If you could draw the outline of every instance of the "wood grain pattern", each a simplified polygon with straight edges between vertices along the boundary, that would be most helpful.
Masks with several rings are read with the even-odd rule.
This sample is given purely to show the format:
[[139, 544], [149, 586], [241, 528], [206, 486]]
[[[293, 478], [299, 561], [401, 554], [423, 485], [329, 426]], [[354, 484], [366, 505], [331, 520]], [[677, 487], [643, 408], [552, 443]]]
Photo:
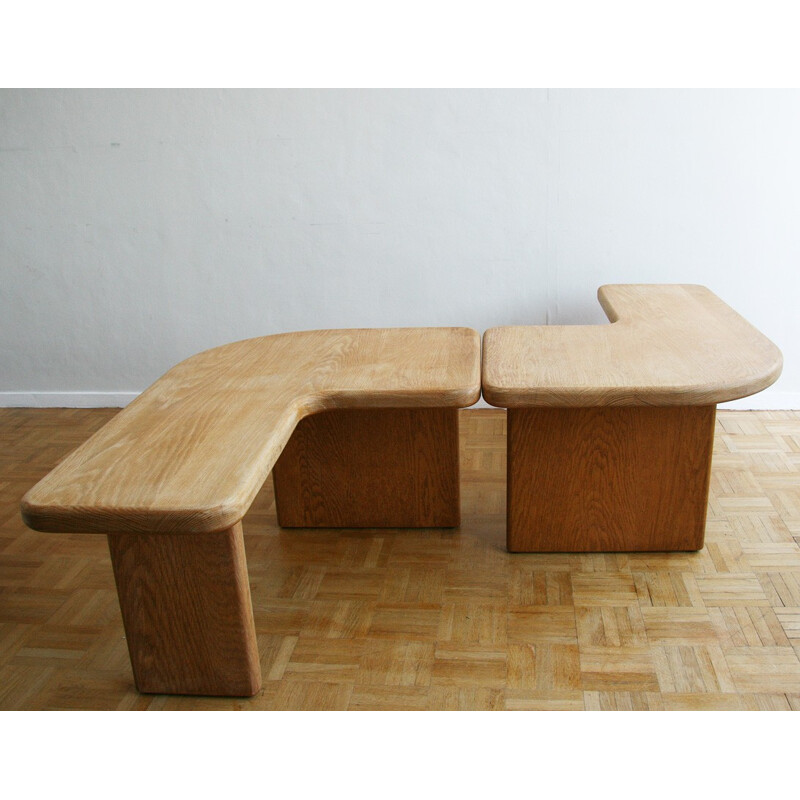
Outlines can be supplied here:
[[462, 519], [459, 529], [287, 530], [277, 526], [271, 481], [267, 481], [243, 521], [263, 685], [252, 698], [139, 694], [134, 684], [105, 535], [50, 535], [27, 529], [18, 514], [19, 497], [65, 455], [119, 413], [112, 409], [0, 409], [0, 709], [7, 709], [581, 709], [792, 709], [800, 711], [800, 412], [718, 412], [704, 548], [698, 552], [508, 554], [505, 548], [506, 486], [506, 412], [480, 408], [460, 412]]
[[688, 285], [610, 285], [599, 288], [598, 297], [612, 325], [587, 326], [517, 326], [492, 328], [484, 334], [482, 380], [484, 398], [492, 405], [507, 407], [549, 406], [581, 407], [615, 405], [711, 405], [753, 394], [775, 382], [782, 369], [782, 355], [776, 346], [705, 287]]
[[571, 551], [689, 550], [702, 548], [715, 404], [758, 392], [778, 379], [782, 366], [782, 354], [772, 343], [705, 287], [686, 285], [610, 285], [599, 288], [598, 297], [612, 324], [607, 326], [521, 326], [490, 329], [484, 336], [482, 375], [484, 397], [489, 403], [509, 408], [508, 492], [508, 548], [514, 552]]
[[602, 407], [582, 409], [550, 408], [509, 409], [508, 416], [508, 500], [507, 545], [510, 552], [613, 552], [659, 550], [698, 550], [703, 546], [715, 416], [715, 406], [679, 407]]
[[279, 526], [288, 527], [454, 527], [460, 522], [458, 415], [457, 409], [350, 409], [324, 412], [302, 419], [272, 470]]
[[480, 341], [477, 332], [466, 328], [418, 328], [302, 332], [264, 337], [230, 344], [198, 354], [172, 368], [93, 437], [78, 448], [25, 495], [21, 505], [24, 519], [33, 529], [56, 532], [175, 533], [195, 534], [229, 529], [243, 518], [300, 419], [328, 408], [455, 407], [472, 405], [480, 395]]
[[108, 535], [108, 542], [136, 687], [144, 693], [251, 696], [260, 689], [261, 679], [241, 524], [236, 524], [231, 530], [188, 537], [138, 534]]

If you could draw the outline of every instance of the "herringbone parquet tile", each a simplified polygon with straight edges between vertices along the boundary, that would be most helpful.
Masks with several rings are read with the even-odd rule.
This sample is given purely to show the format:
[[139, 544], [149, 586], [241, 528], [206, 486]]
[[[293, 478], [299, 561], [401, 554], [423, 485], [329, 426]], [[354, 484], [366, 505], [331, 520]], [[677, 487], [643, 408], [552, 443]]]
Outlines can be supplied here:
[[454, 530], [280, 530], [276, 525], [271, 483], [266, 484], [245, 520], [245, 537], [264, 685], [258, 696], [247, 700], [140, 695], [134, 690], [105, 538], [97, 535], [48, 535], [26, 530], [17, 512], [20, 496], [63, 456], [114, 415], [115, 411], [6, 409], [0, 411], [0, 703], [2, 709], [667, 709], [800, 709], [800, 412], [718, 412], [706, 545], [700, 553], [586, 554], [508, 554], [505, 550], [505, 413], [487, 409], [462, 412], [462, 526]]

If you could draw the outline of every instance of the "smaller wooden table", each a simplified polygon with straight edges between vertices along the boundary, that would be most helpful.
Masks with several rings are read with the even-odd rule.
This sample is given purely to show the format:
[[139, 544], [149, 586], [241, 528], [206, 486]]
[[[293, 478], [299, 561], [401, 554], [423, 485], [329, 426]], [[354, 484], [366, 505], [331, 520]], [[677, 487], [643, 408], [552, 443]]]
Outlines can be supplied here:
[[522, 326], [493, 328], [484, 333], [482, 391], [489, 404], [508, 408], [507, 547], [512, 552], [694, 550], [703, 547], [716, 403], [751, 395], [774, 383], [782, 369], [782, 353], [765, 337], [705, 287], [691, 285], [610, 285], [599, 288], [598, 298], [612, 324], [605, 326]]

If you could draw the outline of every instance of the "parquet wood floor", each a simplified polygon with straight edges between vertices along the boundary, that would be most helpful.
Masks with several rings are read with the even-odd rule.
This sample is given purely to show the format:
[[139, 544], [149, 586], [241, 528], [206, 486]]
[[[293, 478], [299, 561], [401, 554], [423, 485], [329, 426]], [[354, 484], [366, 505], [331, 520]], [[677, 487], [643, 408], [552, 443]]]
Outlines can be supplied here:
[[69, 451], [114, 415], [114, 410], [0, 409], [0, 709], [800, 709], [800, 412], [718, 412], [706, 544], [698, 554], [508, 554], [505, 549], [505, 418], [503, 410], [462, 411], [462, 526], [453, 530], [282, 530], [277, 527], [271, 483], [266, 484], [243, 523], [264, 682], [262, 691], [250, 700], [139, 695], [134, 689], [105, 537], [98, 535], [41, 534], [25, 529], [17, 510], [21, 495]]

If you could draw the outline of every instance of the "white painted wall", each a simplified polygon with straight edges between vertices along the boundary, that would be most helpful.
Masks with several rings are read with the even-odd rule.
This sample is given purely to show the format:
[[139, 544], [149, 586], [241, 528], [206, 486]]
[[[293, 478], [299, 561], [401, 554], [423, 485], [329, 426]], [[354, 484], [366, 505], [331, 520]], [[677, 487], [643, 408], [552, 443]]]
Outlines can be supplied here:
[[612, 282], [689, 282], [705, 284], [772, 338], [785, 353], [784, 375], [773, 388], [744, 403], [744, 407], [800, 408], [800, 92], [743, 91], [22, 91], [0, 91], [0, 405], [122, 404], [173, 364], [204, 348], [250, 336], [318, 327], [465, 325], [481, 330], [498, 324], [603, 322], [595, 297], [597, 285]]

